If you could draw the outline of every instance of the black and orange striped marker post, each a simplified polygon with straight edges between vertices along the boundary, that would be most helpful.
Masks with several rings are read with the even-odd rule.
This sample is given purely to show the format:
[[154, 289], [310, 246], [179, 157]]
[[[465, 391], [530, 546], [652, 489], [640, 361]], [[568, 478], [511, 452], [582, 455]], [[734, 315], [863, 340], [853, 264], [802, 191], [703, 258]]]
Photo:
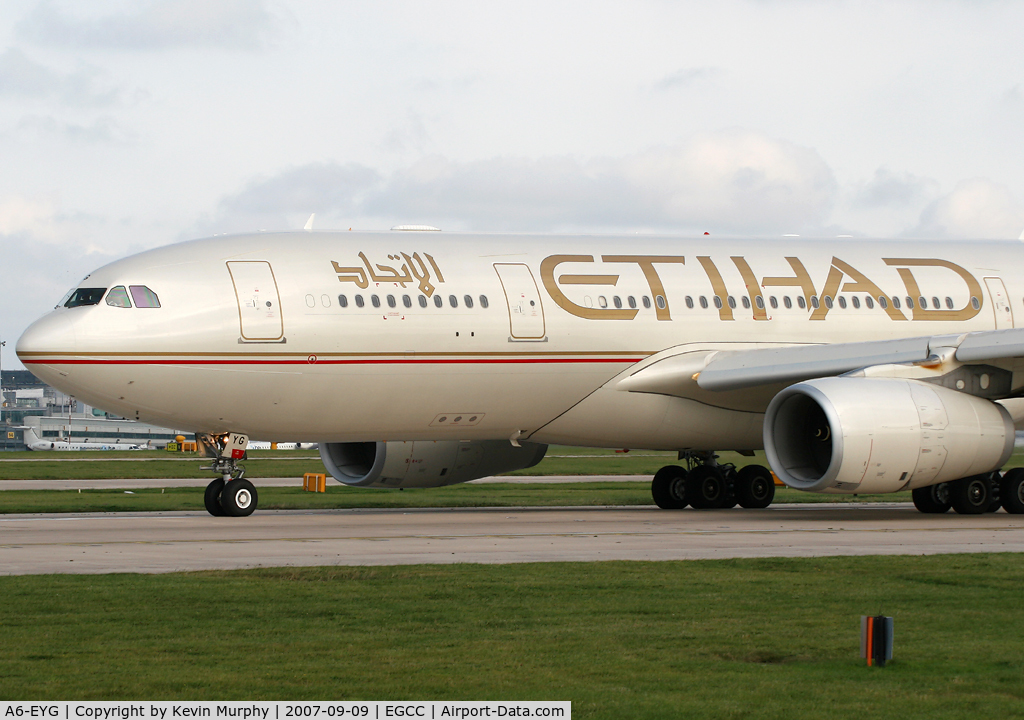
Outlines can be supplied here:
[[868, 666], [875, 666], [884, 667], [887, 661], [892, 660], [893, 642], [893, 618], [884, 616], [861, 616], [861, 657], [865, 659]]

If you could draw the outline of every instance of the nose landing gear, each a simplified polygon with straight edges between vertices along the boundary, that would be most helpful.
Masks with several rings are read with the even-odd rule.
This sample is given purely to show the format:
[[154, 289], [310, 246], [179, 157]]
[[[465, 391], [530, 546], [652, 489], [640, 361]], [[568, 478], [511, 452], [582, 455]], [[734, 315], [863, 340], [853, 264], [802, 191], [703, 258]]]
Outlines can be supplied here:
[[197, 436], [206, 453], [213, 456], [213, 464], [200, 469], [213, 471], [221, 476], [210, 483], [204, 492], [204, 504], [207, 511], [214, 516], [244, 517], [252, 514], [258, 503], [258, 494], [251, 482], [244, 478], [245, 468], [236, 461], [244, 459], [248, 440], [247, 436], [233, 433], [214, 436], [207, 435]]

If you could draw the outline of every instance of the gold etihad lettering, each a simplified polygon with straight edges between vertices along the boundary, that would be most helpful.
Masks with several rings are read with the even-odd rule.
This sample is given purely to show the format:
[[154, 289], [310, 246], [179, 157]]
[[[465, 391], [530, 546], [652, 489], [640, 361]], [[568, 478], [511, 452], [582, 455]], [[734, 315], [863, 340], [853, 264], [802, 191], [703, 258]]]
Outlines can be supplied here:
[[761, 285], [765, 287], [773, 286], [780, 287], [800, 287], [808, 307], [811, 305], [811, 298], [815, 293], [815, 286], [801, 260], [795, 257], [786, 257], [786, 259], [795, 273], [793, 277], [775, 276], [762, 278]]
[[[641, 268], [655, 301], [656, 318], [660, 321], [665, 320], [671, 320], [670, 308], [667, 295], [660, 277], [656, 269], [655, 264], [675, 263], [684, 265], [685, 259], [680, 256], [613, 255], [602, 256], [603, 262], [614, 263], [636, 263]], [[663, 298], [664, 302], [663, 308], [657, 298]]]
[[389, 261], [405, 261], [398, 270], [393, 265], [373, 264], [362, 251], [358, 255], [364, 266], [342, 266], [336, 261], [331, 262], [340, 282], [352, 282], [361, 289], [366, 289], [370, 283], [395, 283], [405, 289], [407, 285], [415, 282], [422, 293], [431, 297], [437, 287], [431, 281], [431, 270], [433, 270], [433, 277], [439, 283], [444, 283], [444, 278], [431, 254], [424, 253], [426, 264], [418, 253], [409, 254], [403, 253], [387, 256]]
[[[980, 282], [966, 269], [950, 261], [932, 258], [880, 258], [885, 264], [896, 269], [909, 296], [916, 298], [922, 295], [918, 282], [911, 269], [917, 267], [945, 268], [959, 276], [967, 286], [969, 297], [964, 307], [957, 310], [924, 309], [916, 302], [909, 319], [898, 307], [893, 295], [887, 293], [864, 273], [838, 257], [833, 257], [820, 296], [803, 262], [797, 257], [785, 257], [793, 271], [793, 276], [764, 276], [760, 283], [744, 256], [730, 256], [745, 285], [754, 320], [770, 320], [765, 307], [762, 287], [798, 287], [806, 302], [810, 320], [824, 320], [832, 309], [833, 301], [842, 293], [864, 293], [878, 301], [882, 309], [892, 321], [965, 321], [977, 316], [984, 304], [984, 296]], [[620, 275], [592, 273], [570, 273], [555, 275], [556, 268], [564, 263], [595, 263], [593, 255], [552, 255], [541, 261], [540, 272], [542, 281], [551, 298], [558, 306], [577, 317], [602, 320], [631, 320], [639, 313], [638, 309], [584, 307], [570, 300], [559, 286], [618, 286]], [[655, 265], [660, 264], [685, 264], [684, 256], [628, 255], [602, 255], [601, 262], [636, 264], [642, 270], [655, 303], [656, 318], [660, 321], [671, 321], [669, 295]], [[735, 320], [727, 284], [711, 256], [696, 257], [721, 304], [718, 310], [720, 321]], [[339, 273], [363, 268], [336, 268]], [[819, 300], [816, 308], [811, 298]], [[973, 306], [975, 297], [979, 307]]]
[[[831, 266], [822, 291], [822, 301], [817, 309], [812, 312], [810, 320], [823, 320], [830, 309], [825, 301], [825, 297], [833, 299], [841, 292], [864, 292], [877, 300], [891, 319], [895, 321], [903, 321], [907, 319], [900, 310], [895, 307], [895, 303], [891, 303], [882, 290], [862, 273], [847, 263], [833, 256]], [[844, 276], [850, 277], [854, 282], [848, 282], [839, 287]]]
[[[768, 319], [760, 286], [757, 282], [756, 277], [744, 257], [740, 256], [732, 256], [731, 258], [741, 275], [746, 287], [748, 297], [752, 306], [754, 320], [762, 321]], [[758, 298], [762, 298], [759, 305]]]
[[883, 260], [887, 265], [896, 267], [905, 285], [907, 294], [915, 299], [922, 296], [916, 279], [909, 267], [944, 267], [958, 274], [968, 286], [970, 297], [978, 299], [978, 308], [974, 308], [970, 298], [963, 308], [956, 310], [942, 310], [921, 308], [919, 302], [915, 303], [912, 313], [912, 320], [938, 321], [942, 320], [962, 321], [971, 319], [979, 313], [984, 302], [984, 296], [979, 281], [965, 269], [960, 266], [948, 261], [936, 259], [896, 258], [884, 258]]
[[[632, 319], [638, 313], [638, 309], [620, 309], [585, 307], [572, 302], [561, 290], [554, 276], [555, 268], [562, 263], [594, 263], [593, 255], [552, 255], [542, 261], [540, 268], [541, 279], [552, 300], [560, 307], [573, 315], [586, 319]], [[597, 275], [563, 275], [558, 279], [566, 284], [583, 285], [616, 285], [619, 276]]]

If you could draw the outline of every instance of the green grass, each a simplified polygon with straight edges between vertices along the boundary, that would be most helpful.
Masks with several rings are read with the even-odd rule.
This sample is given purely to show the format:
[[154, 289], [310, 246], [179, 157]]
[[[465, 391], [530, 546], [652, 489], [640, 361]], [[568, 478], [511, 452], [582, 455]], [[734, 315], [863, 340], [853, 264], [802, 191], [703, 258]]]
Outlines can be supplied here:
[[[0, 480], [19, 479], [200, 478], [209, 476], [209, 472], [199, 470], [200, 466], [210, 464], [204, 458], [152, 450], [124, 452], [103, 452], [97, 451], [0, 453]], [[676, 463], [676, 453], [652, 451], [632, 451], [623, 454], [611, 449], [577, 448], [551, 446], [545, 459], [536, 467], [511, 473], [515, 475], [651, 475], [664, 465]], [[318, 451], [266, 451], [251, 451], [244, 464], [249, 478], [274, 477], [301, 477], [304, 472], [324, 472]], [[722, 462], [735, 462], [739, 465], [752, 461], [733, 453], [722, 453]]]
[[[1019, 591], [1024, 584], [1024, 554], [709, 561], [283, 569], [158, 575], [0, 577], [0, 698], [47, 699], [434, 699], [571, 700], [576, 718], [1011, 718], [1024, 716], [1024, 659], [1019, 628]], [[895, 616], [895, 659], [887, 668], [866, 668], [859, 658], [859, 615], [882, 613]]]
[[[160, 451], [104, 452], [95, 451], [71, 452], [0, 453], [0, 480], [17, 479], [201, 478], [210, 476], [209, 471], [199, 470], [209, 462], [202, 457], [173, 454]], [[508, 474], [513, 476], [548, 475], [653, 475], [661, 466], [678, 463], [676, 453], [659, 451], [635, 450], [625, 453], [604, 449], [551, 446], [546, 457], [537, 466]], [[318, 453], [314, 451], [250, 451], [245, 465], [248, 478], [301, 477], [304, 472], [324, 472]], [[763, 452], [759, 452], [753, 457], [745, 457], [733, 452], [721, 452], [719, 462], [735, 464], [738, 468], [751, 463], [767, 465]], [[1012, 456], [1006, 467], [1024, 466], [1024, 450]]]
[[[560, 506], [608, 506], [653, 505], [649, 483], [623, 482], [608, 482], [553, 484], [525, 484], [499, 483], [479, 485], [460, 485], [426, 489], [392, 490], [351, 488], [332, 483], [325, 493], [309, 493], [302, 490], [298, 480], [295, 487], [258, 487], [258, 510], [300, 509], [475, 507]], [[129, 492], [111, 489], [93, 490], [12, 490], [0, 492], [0, 513], [137, 512], [203, 510], [203, 488], [161, 488], [135, 489]], [[821, 502], [910, 501], [910, 493], [858, 496], [812, 494], [778, 488], [775, 502], [817, 503]]]

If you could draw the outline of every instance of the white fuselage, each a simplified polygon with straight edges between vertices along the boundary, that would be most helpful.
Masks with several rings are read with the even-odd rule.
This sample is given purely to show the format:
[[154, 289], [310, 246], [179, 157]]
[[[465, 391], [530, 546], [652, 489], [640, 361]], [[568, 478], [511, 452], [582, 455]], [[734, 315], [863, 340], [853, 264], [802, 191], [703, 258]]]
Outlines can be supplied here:
[[259, 440], [323, 442], [518, 439], [544, 443], [672, 449], [752, 449], [761, 447], [763, 413], [779, 386], [716, 393], [674, 379], [662, 390], [633, 392], [618, 382], [666, 358], [692, 357], [696, 373], [709, 353], [759, 347], [877, 340], [1009, 328], [1024, 311], [1024, 291], [1012, 270], [1024, 262], [1024, 244], [822, 240], [460, 235], [420, 232], [401, 233], [305, 232], [212, 238], [148, 251], [105, 266], [83, 280], [82, 288], [147, 287], [159, 298], [160, 307], [93, 305], [57, 309], [32, 325], [18, 343], [18, 356], [37, 376], [90, 404], [130, 418], [203, 432], [240, 432]]

